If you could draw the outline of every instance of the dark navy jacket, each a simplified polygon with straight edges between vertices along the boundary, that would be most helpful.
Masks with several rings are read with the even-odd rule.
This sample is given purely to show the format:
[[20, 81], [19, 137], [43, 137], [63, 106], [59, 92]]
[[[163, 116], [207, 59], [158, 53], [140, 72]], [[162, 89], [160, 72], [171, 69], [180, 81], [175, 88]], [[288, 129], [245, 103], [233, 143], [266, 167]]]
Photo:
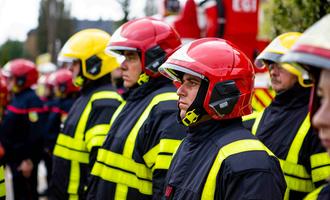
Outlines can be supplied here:
[[[211, 168], [220, 149], [226, 145], [243, 139], [258, 140], [250, 132], [244, 129], [240, 119], [222, 121], [210, 120], [189, 128], [188, 136], [183, 141], [174, 157], [166, 178], [163, 200], [197, 200], [201, 199], [205, 184]], [[219, 200], [258, 199], [262, 199], [266, 200], [275, 199], [279, 200], [283, 198], [286, 186], [282, 172], [279, 163], [275, 157], [268, 155], [266, 151], [248, 151], [238, 153], [227, 157], [223, 162], [217, 174], [216, 179], [214, 199]]]

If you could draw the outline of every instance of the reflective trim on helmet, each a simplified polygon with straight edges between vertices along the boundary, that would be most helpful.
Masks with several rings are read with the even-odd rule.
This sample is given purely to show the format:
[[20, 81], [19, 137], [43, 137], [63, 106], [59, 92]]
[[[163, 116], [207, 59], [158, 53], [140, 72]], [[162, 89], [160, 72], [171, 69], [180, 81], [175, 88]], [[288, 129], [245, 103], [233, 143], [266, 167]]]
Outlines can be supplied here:
[[281, 62], [287, 63], [291, 63], [295, 62], [301, 64], [311, 65], [317, 67], [317, 68], [330, 69], [330, 59], [328, 58], [321, 57], [313, 54], [300, 52], [289, 52], [289, 53], [285, 55], [281, 58]]
[[74, 63], [72, 62], [77, 61], [80, 59], [76, 58], [69, 57], [63, 56], [58, 56], [57, 60], [59, 61], [57, 62], [68, 63]]
[[311, 83], [313, 82], [312, 79], [306, 69], [305, 69], [298, 64], [294, 63], [290, 64], [286, 63], [282, 63], [281, 66], [283, 68], [292, 74], [296, 75], [298, 79], [299, 84], [303, 87], [310, 87], [314, 84]]
[[160, 66], [159, 71], [162, 74], [166, 77], [172, 80], [179, 81], [181, 82], [179, 75], [174, 71], [177, 71], [189, 74], [200, 78], [204, 80], [207, 80], [204, 75], [198, 73], [186, 68], [182, 67], [178, 65], [168, 63], [164, 63], [164, 64]]

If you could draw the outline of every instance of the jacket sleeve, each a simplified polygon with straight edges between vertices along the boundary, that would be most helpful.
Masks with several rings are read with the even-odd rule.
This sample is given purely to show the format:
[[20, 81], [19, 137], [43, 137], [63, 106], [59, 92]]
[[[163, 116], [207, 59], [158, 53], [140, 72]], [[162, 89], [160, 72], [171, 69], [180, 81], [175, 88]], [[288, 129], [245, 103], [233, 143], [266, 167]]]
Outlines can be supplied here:
[[114, 99], [100, 99], [93, 102], [92, 109], [90, 114], [88, 120], [85, 132], [85, 140], [87, 148], [90, 152], [90, 166], [92, 167], [96, 159], [97, 150], [103, 143], [106, 137], [106, 136], [110, 129], [110, 121], [114, 113], [121, 102], [118, 101]]
[[[219, 172], [217, 182], [218, 180], [215, 199], [219, 200], [222, 199], [234, 200], [239, 199], [278, 200], [282, 200], [284, 196], [286, 185], [279, 163], [276, 158], [270, 157], [268, 159], [269, 162], [265, 162], [264, 160], [254, 159], [255, 154], [251, 153], [243, 153], [240, 155], [234, 155], [225, 160], [221, 168], [221, 172]], [[223, 176], [219, 175], [222, 174]]]
[[311, 175], [312, 180], [316, 187], [318, 187], [326, 183], [326, 178], [327, 180], [330, 176], [330, 158], [324, 147], [322, 145], [317, 133], [316, 133], [314, 129], [311, 128], [307, 134], [305, 138], [302, 146], [302, 150], [300, 151], [300, 155], [303, 159], [302, 160], [303, 164]]
[[166, 101], [161, 103], [154, 107], [145, 125], [142, 127], [144, 132], [141, 136], [145, 137], [143, 145], [139, 147], [144, 153], [143, 158], [146, 165], [150, 168], [152, 172], [153, 192], [153, 199], [160, 199], [163, 188], [166, 175], [167, 171], [168, 170], [173, 156], [186, 133], [185, 127], [177, 122], [177, 114], [176, 101]]

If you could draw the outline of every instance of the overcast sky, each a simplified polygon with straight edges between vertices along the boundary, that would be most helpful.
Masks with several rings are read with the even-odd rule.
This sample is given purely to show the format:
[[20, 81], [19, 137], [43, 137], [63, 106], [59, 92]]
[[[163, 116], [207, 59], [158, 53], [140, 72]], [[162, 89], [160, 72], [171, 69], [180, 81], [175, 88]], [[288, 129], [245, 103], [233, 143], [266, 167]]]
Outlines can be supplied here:
[[[27, 32], [32, 29], [37, 27], [38, 23], [39, 6], [40, 0], [0, 0], [0, 45], [4, 43], [8, 39], [24, 41], [26, 37]], [[71, 3], [71, 15], [79, 19], [84, 19], [97, 20], [101, 18], [104, 19], [118, 20], [122, 18], [123, 14], [120, 6], [116, 0], [66, 0], [66, 2]], [[142, 15], [143, 5], [144, 0], [138, 0], [139, 4], [136, 0], [135, 3], [132, 14], [139, 17]]]

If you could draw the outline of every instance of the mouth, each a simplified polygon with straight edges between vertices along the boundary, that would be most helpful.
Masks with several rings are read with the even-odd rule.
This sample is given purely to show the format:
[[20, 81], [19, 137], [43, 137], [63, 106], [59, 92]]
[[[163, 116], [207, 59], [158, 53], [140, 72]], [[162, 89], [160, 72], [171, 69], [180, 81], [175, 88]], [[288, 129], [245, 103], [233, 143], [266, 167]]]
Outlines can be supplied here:
[[330, 147], [330, 139], [321, 139], [322, 144], [325, 148], [329, 149]]

